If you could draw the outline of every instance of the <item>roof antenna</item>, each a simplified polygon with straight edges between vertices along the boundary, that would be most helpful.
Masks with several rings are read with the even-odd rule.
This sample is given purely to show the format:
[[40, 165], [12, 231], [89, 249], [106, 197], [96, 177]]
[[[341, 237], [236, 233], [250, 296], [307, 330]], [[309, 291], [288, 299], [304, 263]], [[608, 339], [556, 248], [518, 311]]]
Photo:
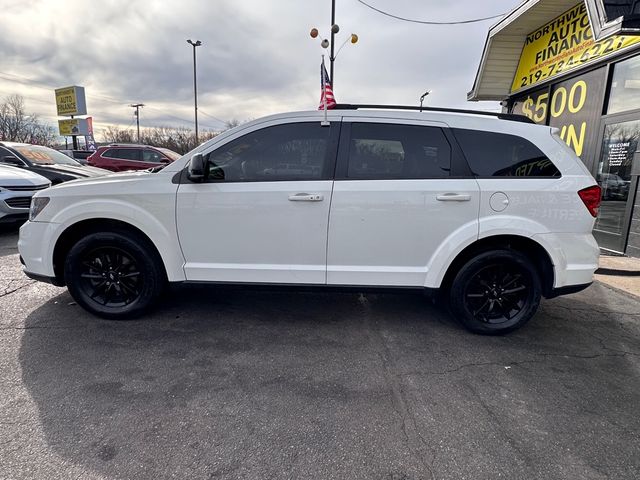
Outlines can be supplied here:
[[432, 93], [432, 90], [427, 90], [420, 98], [420, 112], [424, 111], [423, 110], [423, 102], [426, 97], [431, 93]]

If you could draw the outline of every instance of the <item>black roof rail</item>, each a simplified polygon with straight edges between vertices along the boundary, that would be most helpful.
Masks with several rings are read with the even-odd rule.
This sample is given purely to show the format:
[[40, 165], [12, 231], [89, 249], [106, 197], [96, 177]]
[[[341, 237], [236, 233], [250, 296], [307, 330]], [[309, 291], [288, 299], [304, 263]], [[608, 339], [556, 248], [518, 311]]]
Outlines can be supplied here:
[[533, 120], [523, 115], [473, 110], [460, 109], [441, 107], [426, 107], [398, 105], [355, 104], [338, 104], [334, 107], [337, 110], [379, 109], [384, 110], [402, 110], [434, 112], [456, 113], [480, 115], [495, 117], [499, 119], [525, 123], [536, 124]]

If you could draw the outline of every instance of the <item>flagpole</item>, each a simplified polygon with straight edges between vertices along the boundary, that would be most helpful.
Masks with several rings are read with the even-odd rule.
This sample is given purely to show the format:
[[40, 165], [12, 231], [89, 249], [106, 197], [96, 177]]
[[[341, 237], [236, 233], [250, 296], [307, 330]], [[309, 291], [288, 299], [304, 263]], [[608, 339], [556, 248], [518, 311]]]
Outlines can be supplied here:
[[324, 115], [324, 119], [321, 124], [323, 126], [329, 125], [328, 119], [327, 108], [326, 81], [325, 74], [326, 69], [325, 64], [325, 59], [323, 54], [322, 56], [322, 70], [321, 74], [323, 91], [323, 103]]

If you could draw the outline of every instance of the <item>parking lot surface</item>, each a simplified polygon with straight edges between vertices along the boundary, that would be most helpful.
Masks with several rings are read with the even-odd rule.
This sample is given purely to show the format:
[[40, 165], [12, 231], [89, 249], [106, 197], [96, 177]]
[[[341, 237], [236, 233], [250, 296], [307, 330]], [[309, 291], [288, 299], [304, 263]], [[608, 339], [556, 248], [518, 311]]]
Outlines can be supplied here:
[[468, 334], [424, 297], [404, 295], [271, 292], [204, 287], [175, 287], [151, 316], [132, 322], [110, 322], [90, 316], [74, 303], [66, 290], [31, 281], [22, 274], [17, 255], [17, 231], [4, 228], [0, 235], [0, 479], [96, 478], [321, 479], [640, 479], [640, 301], [598, 284], [579, 294], [543, 302], [540, 312], [521, 330], [505, 337], [485, 337]]

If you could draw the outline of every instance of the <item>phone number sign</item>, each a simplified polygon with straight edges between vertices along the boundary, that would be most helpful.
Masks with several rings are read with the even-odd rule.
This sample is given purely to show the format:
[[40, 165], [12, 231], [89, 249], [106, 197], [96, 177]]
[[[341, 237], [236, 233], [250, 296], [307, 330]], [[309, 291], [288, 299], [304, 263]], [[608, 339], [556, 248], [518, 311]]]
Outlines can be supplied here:
[[609, 56], [636, 45], [640, 46], [640, 36], [616, 36], [595, 42], [584, 2], [581, 3], [527, 36], [518, 67], [511, 90], [512, 94], [569, 71]]

